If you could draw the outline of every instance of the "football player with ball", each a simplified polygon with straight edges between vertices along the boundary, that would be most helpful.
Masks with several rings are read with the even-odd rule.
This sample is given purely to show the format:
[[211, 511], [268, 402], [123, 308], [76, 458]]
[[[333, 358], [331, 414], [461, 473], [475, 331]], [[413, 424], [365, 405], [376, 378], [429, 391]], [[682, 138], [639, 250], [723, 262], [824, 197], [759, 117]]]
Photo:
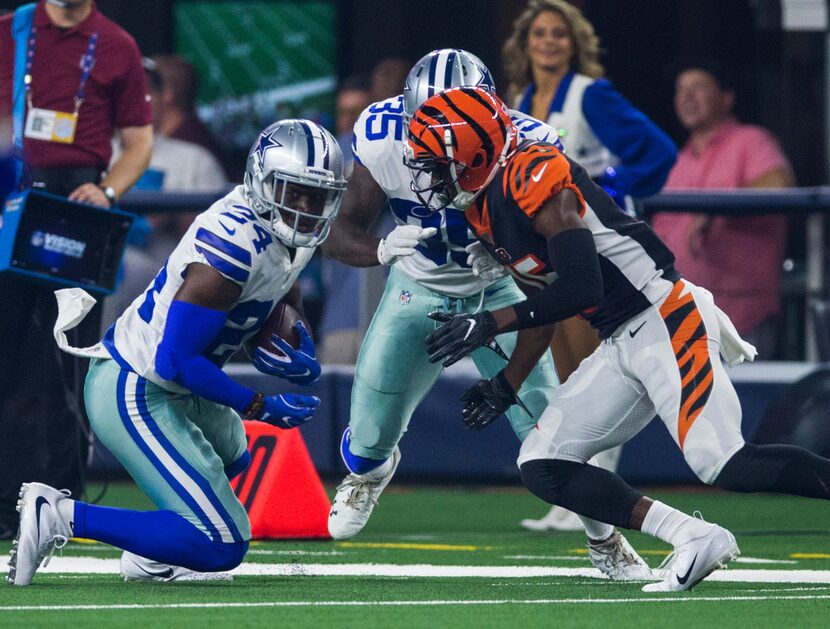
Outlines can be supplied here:
[[[28, 585], [43, 559], [74, 536], [101, 541], [124, 549], [120, 567], [125, 578], [156, 580], [196, 579], [232, 569], [243, 561], [251, 534], [247, 513], [227, 482], [246, 468], [250, 460], [242, 419], [260, 420], [286, 429], [298, 426], [311, 419], [321, 400], [311, 395], [267, 395], [238, 384], [222, 371], [222, 365], [263, 327], [280, 299], [302, 312], [296, 278], [328, 234], [346, 188], [342, 155], [334, 136], [318, 125], [304, 119], [279, 120], [261, 132], [249, 153], [244, 182], [199, 215], [149, 287], [126, 310], [95, 347], [71, 352], [93, 357], [85, 387], [85, 401], [95, 435], [115, 455], [159, 510], [137, 511], [85, 504], [39, 482], [23, 484], [19, 495], [20, 529], [12, 550], [9, 579], [15, 585]], [[310, 335], [300, 321], [296, 326], [298, 349], [273, 334], [253, 345], [251, 360], [259, 370], [299, 384], [311, 384], [321, 374]], [[58, 318], [77, 324], [95, 301], [69, 289]], [[270, 320], [269, 329], [281, 331], [280, 321]], [[280, 316], [290, 309], [281, 305]]]

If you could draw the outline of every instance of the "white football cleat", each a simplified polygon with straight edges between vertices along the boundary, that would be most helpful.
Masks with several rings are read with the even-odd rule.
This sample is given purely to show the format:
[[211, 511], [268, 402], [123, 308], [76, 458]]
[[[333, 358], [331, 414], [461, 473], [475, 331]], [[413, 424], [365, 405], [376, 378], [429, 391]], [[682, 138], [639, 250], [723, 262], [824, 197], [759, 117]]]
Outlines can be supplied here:
[[135, 580], [168, 582], [173, 581], [220, 581], [233, 580], [231, 572], [199, 572], [183, 567], [166, 564], [149, 559], [128, 551], [123, 551], [120, 561], [120, 573], [125, 581]]
[[658, 592], [687, 591], [693, 588], [715, 570], [725, 567], [727, 563], [740, 555], [740, 551], [733, 535], [728, 530], [712, 523], [709, 532], [676, 547], [663, 568], [661, 565], [661, 582], [646, 585], [642, 588], [644, 592]]
[[615, 529], [612, 535], [604, 541], [600, 542], [589, 541], [588, 548], [588, 555], [592, 565], [609, 578], [618, 581], [639, 581], [652, 580], [656, 579], [648, 566], [619, 531]]
[[55, 549], [62, 549], [72, 536], [71, 525], [60, 514], [57, 506], [60, 501], [67, 499], [70, 494], [69, 490], [58, 490], [40, 483], [26, 483], [21, 486], [17, 508], [20, 515], [20, 525], [10, 553], [8, 581], [14, 585], [23, 586], [30, 584], [35, 573], [42, 563], [47, 565]]
[[523, 528], [533, 531], [545, 531], [549, 530], [570, 531], [583, 531], [583, 524], [580, 518], [573, 512], [558, 506], [553, 506], [547, 514], [539, 519], [523, 519], [520, 523]]
[[336, 540], [350, 539], [359, 533], [366, 524], [377, 502], [380, 495], [390, 481], [396, 470], [401, 458], [400, 448], [396, 448], [390, 459], [392, 463], [390, 469], [381, 476], [373, 476], [373, 472], [362, 474], [350, 473], [337, 488], [337, 492], [333, 501], [328, 520], [328, 530], [331, 537]]

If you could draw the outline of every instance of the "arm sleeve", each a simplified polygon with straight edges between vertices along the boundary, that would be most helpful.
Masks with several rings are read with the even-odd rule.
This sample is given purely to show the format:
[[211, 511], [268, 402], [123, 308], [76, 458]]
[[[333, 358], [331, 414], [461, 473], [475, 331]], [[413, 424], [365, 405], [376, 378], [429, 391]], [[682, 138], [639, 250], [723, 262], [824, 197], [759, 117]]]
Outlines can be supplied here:
[[548, 240], [548, 250], [553, 268], [557, 274], [556, 279], [542, 290], [527, 299], [513, 306], [517, 316], [517, 329], [531, 328], [560, 321], [596, 307], [603, 298], [603, 282], [599, 260], [591, 230], [578, 228], [567, 230], [556, 235]]
[[164, 379], [174, 381], [199, 396], [242, 412], [252, 400], [255, 392], [235, 382], [217, 366], [200, 354], [216, 337], [225, 323], [227, 313], [180, 301], [174, 300], [169, 308], [163, 337], [157, 349], [155, 363], [156, 372]]
[[647, 117], [614, 89], [607, 80], [599, 80], [587, 88], [583, 97], [583, 113], [596, 136], [621, 162], [616, 169], [621, 192], [638, 197], [647, 196], [658, 192], [665, 182], [677, 156], [677, 150], [672, 140]]

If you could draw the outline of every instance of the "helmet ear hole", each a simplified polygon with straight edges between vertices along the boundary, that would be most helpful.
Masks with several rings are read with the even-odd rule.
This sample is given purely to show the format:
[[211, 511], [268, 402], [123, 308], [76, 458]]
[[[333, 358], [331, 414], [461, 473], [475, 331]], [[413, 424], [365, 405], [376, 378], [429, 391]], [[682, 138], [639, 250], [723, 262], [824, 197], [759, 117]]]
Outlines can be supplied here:
[[477, 154], [476, 154], [472, 161], [472, 162], [471, 166], [475, 168], [479, 167], [483, 164], [484, 160], [484, 157], [479, 153]]

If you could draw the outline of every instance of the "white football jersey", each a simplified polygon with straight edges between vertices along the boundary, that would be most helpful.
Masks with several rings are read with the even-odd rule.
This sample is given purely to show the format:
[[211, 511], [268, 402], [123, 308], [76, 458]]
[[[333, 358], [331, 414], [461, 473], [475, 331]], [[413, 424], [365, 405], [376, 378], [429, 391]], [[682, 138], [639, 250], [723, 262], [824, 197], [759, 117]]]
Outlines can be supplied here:
[[[396, 263], [396, 267], [429, 289], [453, 297], [467, 297], [485, 289], [489, 283], [473, 275], [471, 268], [467, 265], [465, 247], [476, 239], [468, 227], [462, 210], [450, 207], [430, 216], [410, 187], [410, 173], [403, 161], [403, 152], [406, 141], [406, 131], [403, 119], [403, 96], [398, 96], [371, 104], [361, 115], [355, 124], [352, 150], [356, 160], [368, 170], [388, 197], [397, 224], [409, 224], [438, 228], [438, 233], [418, 246], [414, 255], [402, 258]], [[511, 118], [518, 128], [520, 139], [540, 140], [560, 145], [556, 131], [546, 124], [522, 113], [510, 110]]]
[[249, 206], [242, 185], [237, 187], [197, 217], [146, 291], [137, 297], [107, 332], [103, 341], [111, 356], [124, 367], [170, 391], [187, 392], [184, 388], [173, 382], [162, 379], [155, 371], [156, 351], [164, 332], [168, 310], [185, 277], [187, 266], [195, 262], [208, 265], [243, 288], [238, 300], [229, 312], [224, 327], [203, 355], [220, 367], [251, 337], [260, 329], [276, 304], [289, 290], [314, 253], [314, 248], [296, 248], [292, 259], [289, 249], [259, 223]]

